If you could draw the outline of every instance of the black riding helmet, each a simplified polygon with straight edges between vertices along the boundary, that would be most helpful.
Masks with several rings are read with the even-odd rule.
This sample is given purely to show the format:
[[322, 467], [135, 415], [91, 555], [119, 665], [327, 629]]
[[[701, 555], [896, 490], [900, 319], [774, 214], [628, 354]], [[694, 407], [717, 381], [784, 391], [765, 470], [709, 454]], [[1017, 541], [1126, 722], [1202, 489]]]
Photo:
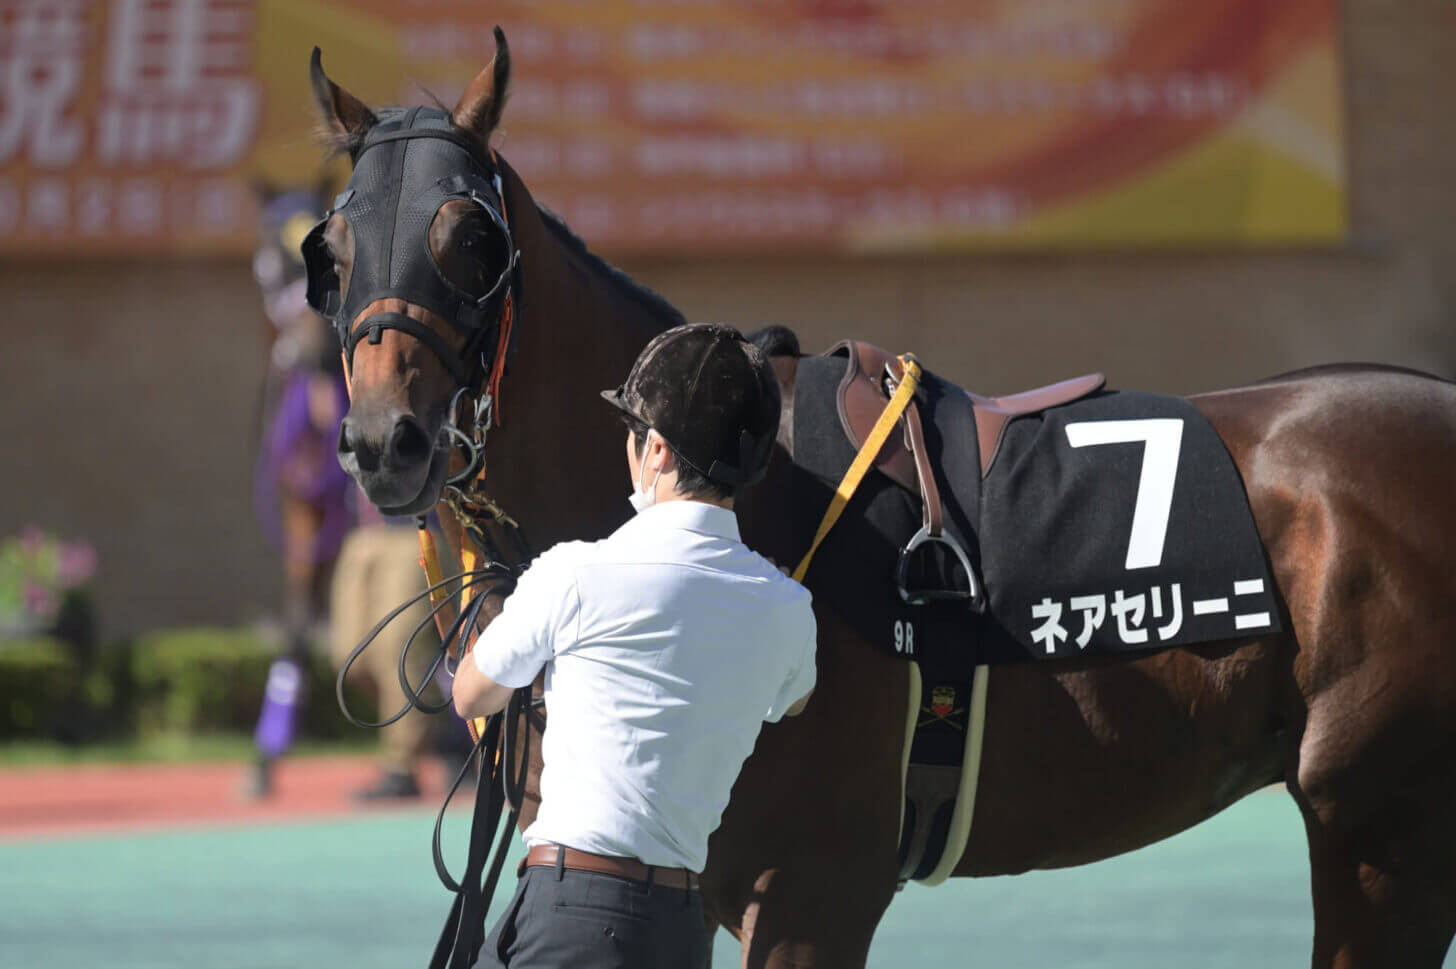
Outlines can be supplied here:
[[713, 481], [729, 487], [741, 487], [758, 479], [766, 469], [777, 432], [781, 403], [777, 382], [762, 352], [731, 326], [699, 323], [675, 327], [655, 337], [639, 355], [624, 383], [618, 389], [601, 391], [603, 399], [657, 432], [684, 462]]

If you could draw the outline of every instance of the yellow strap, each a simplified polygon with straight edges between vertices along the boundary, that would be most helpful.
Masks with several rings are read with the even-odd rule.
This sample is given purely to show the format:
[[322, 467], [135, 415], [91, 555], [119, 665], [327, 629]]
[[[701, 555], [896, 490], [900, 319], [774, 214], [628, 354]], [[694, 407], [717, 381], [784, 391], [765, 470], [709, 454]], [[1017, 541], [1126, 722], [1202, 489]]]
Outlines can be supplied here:
[[[463, 571], [467, 576], [476, 569], [479, 554], [465, 534], [461, 556]], [[487, 718], [478, 717], [467, 721], [472, 739], [477, 742], [485, 729]], [[463, 628], [460, 631], [460, 651], [462, 662], [474, 644], [466, 641], [471, 631]], [[474, 598], [474, 594], [468, 590], [462, 596], [462, 608], [468, 607]]]
[[451, 596], [448, 588], [441, 586], [444, 578], [433, 536], [426, 525], [421, 524], [418, 530], [421, 554], [420, 561], [426, 576], [427, 586], [433, 590], [430, 594], [432, 606], [438, 606]]
[[[427, 527], [420, 527], [419, 532], [421, 555], [420, 561], [426, 576], [427, 585], [432, 588], [440, 584], [444, 578], [434, 540]], [[446, 634], [454, 620], [453, 610], [446, 607], [436, 613], [436, 623], [442, 637]], [[485, 728], [486, 718], [474, 718], [466, 722], [473, 741], [477, 742]], [[448, 587], [440, 587], [430, 593], [432, 605], [438, 606], [452, 595]], [[462, 559], [466, 559], [466, 571], [472, 568], [477, 555], [472, 549], [462, 549]], [[463, 604], [468, 606], [470, 597], [467, 593]], [[461, 630], [462, 641], [466, 631]]]
[[899, 356], [903, 371], [899, 385], [839, 484], [811, 545], [791, 576], [802, 583], [816, 550], [835, 524], [877, 456], [892, 430], [907, 407], [918, 386], [921, 369], [912, 353]]

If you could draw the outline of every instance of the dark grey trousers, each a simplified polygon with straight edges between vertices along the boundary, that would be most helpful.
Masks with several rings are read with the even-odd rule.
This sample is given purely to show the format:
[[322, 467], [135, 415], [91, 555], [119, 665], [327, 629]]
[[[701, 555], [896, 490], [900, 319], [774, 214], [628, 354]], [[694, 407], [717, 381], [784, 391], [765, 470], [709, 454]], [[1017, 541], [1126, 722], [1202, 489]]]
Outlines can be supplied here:
[[475, 969], [701, 969], [707, 962], [710, 944], [700, 894], [605, 874], [534, 867], [527, 868], [507, 909], [483, 945]]

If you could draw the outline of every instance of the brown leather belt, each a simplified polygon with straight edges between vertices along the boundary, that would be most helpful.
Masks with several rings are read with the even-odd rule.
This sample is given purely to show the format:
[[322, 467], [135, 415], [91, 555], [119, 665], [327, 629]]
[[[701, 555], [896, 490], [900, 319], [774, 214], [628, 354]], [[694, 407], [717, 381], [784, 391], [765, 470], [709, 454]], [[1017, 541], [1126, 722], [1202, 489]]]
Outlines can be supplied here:
[[607, 874], [688, 891], [698, 891], [698, 875], [686, 869], [649, 866], [634, 858], [603, 856], [557, 845], [537, 845], [530, 848], [519, 868], [519, 874], [529, 867], [558, 868]]

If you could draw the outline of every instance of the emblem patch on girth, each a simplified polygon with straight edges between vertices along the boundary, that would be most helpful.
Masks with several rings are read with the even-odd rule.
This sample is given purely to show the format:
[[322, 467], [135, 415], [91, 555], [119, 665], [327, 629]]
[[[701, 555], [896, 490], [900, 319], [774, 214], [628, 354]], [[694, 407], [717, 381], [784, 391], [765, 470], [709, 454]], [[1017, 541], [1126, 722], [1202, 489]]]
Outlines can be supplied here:
[[929, 702], [921, 706], [922, 716], [917, 724], [917, 730], [934, 725], [943, 725], [962, 732], [965, 728], [964, 717], [967, 709], [963, 702], [958, 706], [958, 689], [950, 685], [937, 685], [929, 692]]

